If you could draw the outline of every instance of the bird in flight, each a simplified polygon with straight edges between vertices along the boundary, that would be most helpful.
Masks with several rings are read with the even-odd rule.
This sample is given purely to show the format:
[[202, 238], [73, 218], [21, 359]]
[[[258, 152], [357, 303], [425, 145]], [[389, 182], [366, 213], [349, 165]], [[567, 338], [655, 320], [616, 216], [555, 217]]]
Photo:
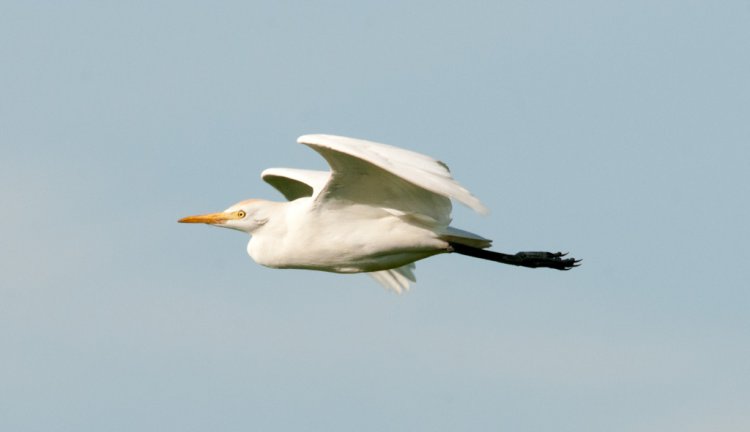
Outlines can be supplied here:
[[221, 212], [184, 217], [178, 223], [201, 223], [243, 231], [251, 236], [246, 250], [256, 263], [272, 268], [317, 270], [340, 273], [367, 273], [382, 285], [398, 293], [408, 290], [411, 281], [416, 283], [414, 262], [437, 254], [455, 253], [512, 265], [534, 268], [544, 267], [560, 270], [568, 270], [579, 265], [580, 260], [563, 257], [567, 254], [556, 252], [523, 252], [508, 254], [487, 250], [492, 241], [479, 235], [450, 226], [452, 205], [451, 200], [460, 202], [482, 214], [487, 214], [487, 208], [474, 196], [453, 179], [447, 165], [428, 156], [385, 144], [338, 136], [317, 134], [301, 136], [298, 140], [320, 154], [330, 165], [331, 171], [320, 171], [285, 168], [270, 168], [262, 172], [261, 178], [283, 193], [288, 202], [275, 202], [257, 199], [243, 200]]

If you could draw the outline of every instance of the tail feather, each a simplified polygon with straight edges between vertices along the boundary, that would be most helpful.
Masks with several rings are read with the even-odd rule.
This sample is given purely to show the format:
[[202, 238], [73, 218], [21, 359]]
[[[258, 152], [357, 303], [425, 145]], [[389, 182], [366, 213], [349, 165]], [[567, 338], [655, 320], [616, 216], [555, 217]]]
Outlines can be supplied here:
[[443, 229], [444, 232], [440, 235], [441, 239], [451, 244], [458, 244], [475, 248], [485, 249], [491, 246], [492, 241], [479, 235], [453, 227], [449, 226]]

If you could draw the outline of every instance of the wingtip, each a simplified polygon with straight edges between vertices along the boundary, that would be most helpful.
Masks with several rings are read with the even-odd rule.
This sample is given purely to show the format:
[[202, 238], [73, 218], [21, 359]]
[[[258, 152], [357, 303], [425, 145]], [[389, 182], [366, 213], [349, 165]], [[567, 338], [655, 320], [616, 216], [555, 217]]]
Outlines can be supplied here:
[[302, 135], [297, 138], [297, 143], [302, 144], [311, 143], [315, 143], [321, 139], [342, 138], [336, 135], [316, 133], [317, 134], [308, 134]]
[[265, 180], [268, 175], [270, 175], [273, 169], [274, 168], [266, 168], [268, 169], [264, 169], [260, 174], [260, 178], [263, 180]]
[[472, 195], [471, 194], [469, 199], [464, 198], [464, 199], [453, 198], [470, 208], [482, 216], [486, 216], [490, 214], [489, 208], [484, 205], [480, 200]]

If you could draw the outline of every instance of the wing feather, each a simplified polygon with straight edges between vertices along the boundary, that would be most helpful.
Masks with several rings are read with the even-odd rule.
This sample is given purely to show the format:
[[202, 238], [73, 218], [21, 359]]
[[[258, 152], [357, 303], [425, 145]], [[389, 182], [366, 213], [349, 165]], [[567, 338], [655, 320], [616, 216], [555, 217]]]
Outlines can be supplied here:
[[290, 201], [303, 197], [310, 197], [316, 195], [323, 189], [329, 178], [331, 173], [324, 171], [309, 170], [286, 168], [271, 168], [264, 170], [261, 174], [261, 178], [278, 190]]
[[481, 213], [486, 213], [487, 209], [480, 201], [453, 179], [449, 170], [445, 164], [425, 155], [388, 145], [362, 140], [330, 135], [306, 135], [299, 138], [298, 142], [309, 146], [323, 156], [332, 168], [332, 174], [325, 186], [316, 197], [319, 204], [340, 200], [376, 205], [401, 211], [427, 215], [442, 223], [449, 223], [451, 207], [450, 199], [454, 199]]
[[416, 282], [416, 278], [413, 272], [416, 264], [412, 263], [404, 266], [393, 269], [367, 273], [370, 276], [384, 287], [400, 294], [408, 290], [410, 286], [410, 282]]

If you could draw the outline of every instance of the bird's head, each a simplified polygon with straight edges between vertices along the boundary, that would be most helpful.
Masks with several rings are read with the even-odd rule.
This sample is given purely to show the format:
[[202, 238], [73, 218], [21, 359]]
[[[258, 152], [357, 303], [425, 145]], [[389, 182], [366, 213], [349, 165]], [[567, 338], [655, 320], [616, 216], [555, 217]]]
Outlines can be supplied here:
[[256, 230], [267, 222], [269, 217], [267, 209], [274, 203], [266, 201], [254, 199], [249, 199], [238, 203], [231, 206], [222, 212], [191, 216], [188, 216], [178, 220], [179, 223], [203, 223], [215, 226], [234, 229], [252, 234]]

